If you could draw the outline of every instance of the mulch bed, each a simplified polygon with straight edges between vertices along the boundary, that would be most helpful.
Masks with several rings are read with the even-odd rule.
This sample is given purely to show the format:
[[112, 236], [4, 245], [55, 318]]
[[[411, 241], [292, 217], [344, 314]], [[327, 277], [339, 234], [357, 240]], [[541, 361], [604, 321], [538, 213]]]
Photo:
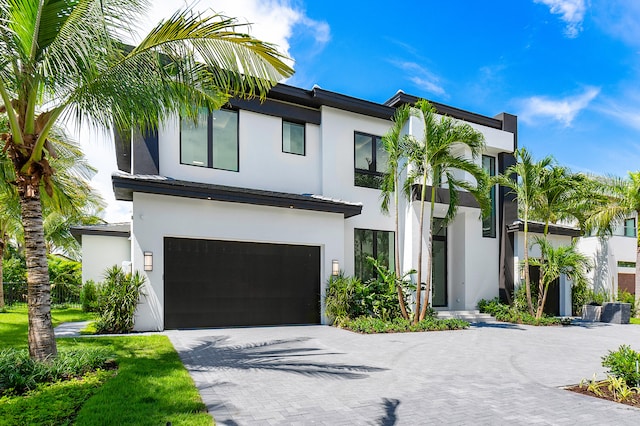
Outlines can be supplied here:
[[598, 395], [588, 389], [586, 384], [581, 387], [578, 385], [574, 385], [576, 386], [566, 387], [567, 390], [581, 394], [599, 398], [632, 406], [640, 409], [640, 394], [636, 393], [630, 396], [624, 401], [617, 401], [614, 397], [613, 392], [609, 391], [606, 386], [603, 386], [599, 389], [602, 394]]

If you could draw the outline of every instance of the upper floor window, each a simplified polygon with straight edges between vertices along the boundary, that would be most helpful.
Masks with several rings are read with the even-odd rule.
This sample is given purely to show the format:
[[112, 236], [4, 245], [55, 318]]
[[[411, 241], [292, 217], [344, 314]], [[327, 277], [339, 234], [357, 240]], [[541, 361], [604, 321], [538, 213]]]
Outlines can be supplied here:
[[357, 186], [379, 189], [381, 188], [384, 172], [387, 166], [388, 156], [383, 146], [381, 137], [363, 133], [355, 132], [354, 139], [355, 165], [355, 177], [354, 184]]
[[305, 155], [305, 124], [295, 123], [283, 120], [282, 125], [282, 152], [300, 155]]
[[210, 112], [202, 110], [197, 124], [192, 120], [185, 117], [181, 121], [180, 138], [181, 148], [181, 164], [185, 164], [203, 167], [234, 171], [239, 171], [238, 148], [238, 115], [237, 111], [222, 109]]
[[[483, 215], [482, 222], [482, 231], [483, 237], [487, 237], [496, 238], [496, 190], [495, 185], [491, 187], [490, 192], [491, 212], [487, 215]], [[496, 172], [495, 161], [495, 157], [483, 155], [482, 158], [482, 167], [489, 176], [495, 176]]]
[[635, 218], [628, 218], [630, 219], [625, 219], [624, 224], [624, 236], [631, 237], [635, 237], [636, 235], [636, 227]]

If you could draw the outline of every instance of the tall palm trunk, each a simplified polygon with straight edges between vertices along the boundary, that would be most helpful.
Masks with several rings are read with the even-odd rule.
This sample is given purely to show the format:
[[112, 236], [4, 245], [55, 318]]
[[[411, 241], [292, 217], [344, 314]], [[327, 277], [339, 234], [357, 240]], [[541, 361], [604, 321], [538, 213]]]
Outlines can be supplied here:
[[395, 234], [394, 238], [395, 250], [395, 266], [396, 286], [398, 301], [401, 311], [401, 313], [404, 319], [408, 319], [403, 290], [401, 286], [401, 271], [399, 251], [399, 193], [399, 181], [396, 173], [394, 181], [394, 193], [395, 215]]
[[425, 292], [426, 292], [424, 305], [422, 306], [422, 310], [420, 314], [420, 321], [425, 318], [427, 309], [430, 304], [429, 297], [431, 290], [432, 283], [433, 259], [433, 251], [432, 247], [433, 241], [434, 216], [435, 204], [436, 187], [434, 183], [435, 179], [433, 179], [431, 191], [430, 212], [429, 222], [430, 226], [428, 238], [427, 252], [428, 260], [426, 278], [425, 277], [426, 287]]
[[524, 250], [523, 254], [524, 258], [524, 268], [525, 286], [527, 302], [529, 311], [531, 315], [534, 315], [534, 311], [532, 301], [530, 281], [529, 266], [529, 260], [528, 237], [528, 216], [527, 211], [525, 208], [524, 221]]
[[[419, 225], [419, 229], [420, 243], [418, 247], [418, 268], [417, 272], [416, 295], [416, 303], [414, 317], [414, 323], [417, 323], [420, 319], [421, 310], [422, 278], [422, 251], [422, 242], [424, 223], [424, 202], [426, 197], [426, 193], [427, 171], [425, 170], [423, 174], [423, 179], [421, 191], [421, 207]], [[427, 297], [428, 299], [428, 292]]]
[[50, 309], [50, 303], [51, 291], [49, 279], [40, 196], [39, 188], [32, 184], [20, 190], [20, 199], [24, 233], [26, 265], [27, 266], [28, 302], [29, 323], [28, 328], [28, 340], [30, 356], [37, 360], [45, 360], [50, 357], [56, 356], [57, 350]]

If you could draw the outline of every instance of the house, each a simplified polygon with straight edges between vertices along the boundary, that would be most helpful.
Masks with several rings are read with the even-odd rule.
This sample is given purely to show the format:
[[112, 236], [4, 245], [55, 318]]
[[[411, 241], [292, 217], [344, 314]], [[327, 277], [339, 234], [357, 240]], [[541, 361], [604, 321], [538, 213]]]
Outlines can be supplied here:
[[[310, 90], [277, 84], [264, 101], [232, 99], [224, 109], [203, 114], [198, 125], [177, 115], [164, 123], [155, 134], [117, 133], [115, 139], [119, 171], [112, 178], [116, 198], [133, 202], [130, 235], [130, 257], [122, 255], [121, 261], [131, 260], [133, 269], [144, 273], [148, 283], [136, 316], [135, 330], [161, 330], [169, 328], [324, 323], [323, 296], [327, 280], [335, 270], [366, 278], [372, 273], [365, 259], [369, 254], [393, 266], [394, 250], [400, 250], [404, 270], [416, 267], [418, 247], [427, 245], [418, 233], [419, 201], [402, 201], [398, 249], [394, 245], [394, 213], [381, 214], [378, 182], [386, 162], [380, 139], [389, 130], [395, 109], [418, 98], [399, 92], [384, 103], [371, 102], [315, 87]], [[453, 222], [436, 230], [434, 238], [434, 275], [432, 305], [439, 310], [471, 310], [481, 298], [506, 297], [514, 283], [514, 239], [506, 227], [517, 219], [517, 205], [505, 188], [495, 188], [492, 214], [482, 220], [477, 204], [468, 193], [460, 193], [460, 208]], [[492, 118], [434, 102], [437, 111], [467, 123], [484, 134], [487, 148], [479, 161], [492, 174], [501, 173], [514, 162], [513, 153], [517, 145], [517, 117], [504, 112]], [[435, 217], [444, 215], [447, 189], [438, 187]], [[420, 136], [420, 121], [412, 117], [405, 131]]]
[[598, 293], [605, 293], [613, 298], [623, 290], [635, 295], [640, 294], [640, 289], [635, 277], [637, 248], [637, 215], [632, 215], [615, 226], [610, 236], [604, 237], [599, 237], [595, 235], [584, 237], [579, 240], [578, 249], [593, 258], [593, 268], [590, 272], [589, 278], [593, 290]]
[[101, 224], [71, 227], [70, 232], [81, 245], [82, 267], [82, 281], [83, 283], [89, 280], [96, 282], [101, 282], [104, 278], [104, 271], [108, 268], [114, 265], [122, 266], [126, 270], [130, 268], [131, 245], [130, 234], [130, 223], [116, 223], [112, 224]]

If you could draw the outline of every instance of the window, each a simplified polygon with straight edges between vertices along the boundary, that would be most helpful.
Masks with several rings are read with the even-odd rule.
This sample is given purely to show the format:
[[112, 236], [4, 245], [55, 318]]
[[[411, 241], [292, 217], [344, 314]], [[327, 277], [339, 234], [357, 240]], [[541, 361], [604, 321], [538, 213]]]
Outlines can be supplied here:
[[238, 171], [238, 112], [224, 109], [210, 112], [202, 111], [197, 124], [194, 124], [193, 120], [185, 118], [181, 122], [181, 164], [185, 164], [203, 167], [234, 171]]
[[633, 218], [628, 218], [630, 219], [625, 219], [624, 224], [624, 236], [631, 237], [635, 237], [636, 235], [636, 230], [635, 219]]
[[634, 268], [636, 267], [636, 263], [635, 262], [625, 261], [618, 261], [617, 264], [618, 267], [625, 267]]
[[356, 186], [380, 189], [388, 160], [388, 156], [382, 145], [382, 137], [356, 132], [355, 131], [354, 138], [355, 166], [355, 176], [354, 183]]
[[[489, 215], [483, 215], [482, 224], [482, 233], [483, 237], [487, 237], [496, 238], [496, 189], [494, 184], [490, 190], [491, 211]], [[482, 167], [489, 176], [495, 176], [496, 172], [495, 163], [495, 158], [490, 156], [482, 155]]]
[[377, 276], [375, 269], [367, 259], [368, 256], [375, 258], [383, 265], [388, 267], [389, 269], [394, 270], [394, 233], [389, 231], [380, 231], [360, 229], [354, 229], [354, 244], [355, 276], [364, 281], [369, 280]]
[[303, 124], [289, 122], [283, 120], [282, 135], [282, 152], [300, 155], [305, 155], [305, 125]]

